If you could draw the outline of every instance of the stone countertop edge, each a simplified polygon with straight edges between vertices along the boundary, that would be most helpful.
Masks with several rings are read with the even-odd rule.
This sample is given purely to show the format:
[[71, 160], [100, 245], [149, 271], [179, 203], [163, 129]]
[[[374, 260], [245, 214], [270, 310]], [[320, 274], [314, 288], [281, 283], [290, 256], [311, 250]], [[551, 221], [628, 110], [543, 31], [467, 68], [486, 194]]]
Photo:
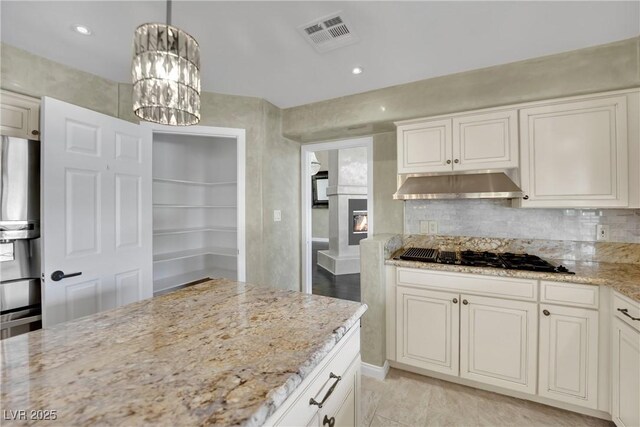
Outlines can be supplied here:
[[262, 426], [268, 419], [272, 415], [279, 409], [286, 400], [318, 365], [329, 354], [352, 327], [357, 324], [359, 320], [369, 307], [363, 303], [354, 314], [341, 325], [335, 329], [333, 333], [313, 355], [302, 364], [296, 373], [290, 376], [284, 384], [271, 390], [267, 395], [267, 400], [243, 425], [247, 427]]
[[469, 266], [427, 263], [389, 258], [385, 260], [385, 264], [400, 267], [421, 269], [435, 271], [451, 272], [515, 278], [552, 281], [560, 283], [570, 283], [600, 286], [607, 286], [628, 297], [640, 303], [640, 266], [635, 264], [623, 264], [554, 260], [547, 260], [556, 265], [561, 264], [567, 267], [570, 271], [574, 271], [576, 275], [557, 273], [551, 273]]

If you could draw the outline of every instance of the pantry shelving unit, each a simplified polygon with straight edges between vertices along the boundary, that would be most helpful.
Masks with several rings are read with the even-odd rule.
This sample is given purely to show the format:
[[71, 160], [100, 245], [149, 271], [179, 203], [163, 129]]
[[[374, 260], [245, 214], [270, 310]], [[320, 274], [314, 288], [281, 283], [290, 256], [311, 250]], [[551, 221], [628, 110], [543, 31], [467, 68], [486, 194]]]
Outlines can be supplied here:
[[153, 130], [153, 243], [154, 294], [163, 293], [206, 278], [226, 278], [245, 281], [245, 214], [244, 209], [245, 151], [244, 130], [196, 126], [178, 128], [150, 125]]

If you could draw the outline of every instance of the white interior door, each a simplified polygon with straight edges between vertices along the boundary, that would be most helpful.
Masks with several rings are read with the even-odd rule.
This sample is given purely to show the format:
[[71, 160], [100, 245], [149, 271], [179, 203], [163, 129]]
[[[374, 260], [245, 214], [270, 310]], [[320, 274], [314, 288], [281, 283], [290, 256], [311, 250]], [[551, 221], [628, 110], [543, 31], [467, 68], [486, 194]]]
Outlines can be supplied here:
[[43, 323], [45, 327], [143, 299], [152, 296], [151, 129], [53, 99], [45, 97], [43, 101], [42, 185], [43, 203]]

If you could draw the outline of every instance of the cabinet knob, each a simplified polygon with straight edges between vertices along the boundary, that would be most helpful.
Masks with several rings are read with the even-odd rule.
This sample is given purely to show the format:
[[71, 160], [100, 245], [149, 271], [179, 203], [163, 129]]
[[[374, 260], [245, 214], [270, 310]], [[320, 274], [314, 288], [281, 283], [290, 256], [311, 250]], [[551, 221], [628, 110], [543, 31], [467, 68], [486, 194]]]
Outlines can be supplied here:
[[37, 130], [32, 130], [31, 134], [35, 136], [39, 135], [39, 131]]
[[446, 163], [447, 164], [451, 164], [451, 160], [447, 160]]
[[459, 159], [455, 159], [454, 162], [454, 163], [458, 164], [456, 163], [459, 163]]
[[462, 302], [464, 305], [468, 305], [470, 303], [465, 299], [464, 298]]
[[335, 417], [331, 417], [330, 419], [327, 415], [325, 415], [323, 421], [323, 426], [328, 425], [328, 427], [334, 427], [335, 423]]
[[453, 298], [452, 302], [455, 304], [459, 303], [458, 302], [458, 299], [457, 298]]
[[529, 198], [529, 196], [528, 195], [524, 195], [523, 198], [524, 200], [528, 200]]
[[549, 316], [551, 314], [548, 310], [544, 309], [546, 310], [543, 310], [543, 314], [546, 316]]

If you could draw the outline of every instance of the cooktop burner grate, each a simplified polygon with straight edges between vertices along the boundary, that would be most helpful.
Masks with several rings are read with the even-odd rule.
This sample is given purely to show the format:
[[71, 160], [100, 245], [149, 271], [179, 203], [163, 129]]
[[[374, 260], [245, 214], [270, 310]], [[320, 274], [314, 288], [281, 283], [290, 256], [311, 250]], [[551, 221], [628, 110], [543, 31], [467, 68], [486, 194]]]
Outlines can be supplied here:
[[462, 252], [448, 251], [440, 251], [435, 249], [423, 248], [410, 248], [403, 253], [398, 258], [404, 260], [408, 260], [433, 263], [448, 264], [482, 267], [523, 270], [543, 272], [574, 274], [565, 267], [561, 265], [557, 267], [537, 256], [528, 254], [498, 253], [474, 251], [467, 250]]
[[437, 249], [415, 248], [408, 248], [400, 257], [400, 259], [407, 260], [429, 262], [436, 262], [436, 260], [438, 253]]

